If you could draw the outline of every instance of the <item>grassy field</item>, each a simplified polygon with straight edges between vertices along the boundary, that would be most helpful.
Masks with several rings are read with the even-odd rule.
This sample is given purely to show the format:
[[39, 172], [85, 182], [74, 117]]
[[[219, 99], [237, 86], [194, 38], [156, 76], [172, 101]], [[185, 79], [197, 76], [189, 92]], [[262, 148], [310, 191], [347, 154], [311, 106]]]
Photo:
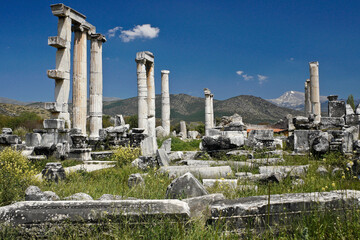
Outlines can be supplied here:
[[[22, 184], [28, 185], [34, 184], [40, 187], [42, 191], [54, 191], [61, 198], [80, 192], [84, 192], [96, 199], [105, 194], [119, 195], [125, 198], [130, 197], [141, 199], [164, 199], [166, 190], [171, 181], [167, 176], [158, 173], [156, 168], [149, 168], [145, 172], [132, 167], [130, 163], [137, 156], [133, 152], [115, 156], [121, 156], [121, 164], [117, 164], [114, 168], [106, 169], [89, 173], [81, 171], [69, 174], [65, 180], [59, 183], [39, 182], [27, 182]], [[126, 223], [116, 223], [104, 222], [91, 226], [75, 225], [71, 224], [56, 231], [46, 233], [46, 237], [50, 239], [188, 239], [239, 239], [239, 234], [232, 232], [228, 232], [225, 224], [206, 225], [204, 219], [192, 219], [185, 223], [180, 222], [175, 223], [165, 220], [158, 222], [154, 221], [146, 225], [138, 225], [134, 226]], [[209, 193], [223, 193], [228, 199], [235, 199], [249, 196], [288, 193], [311, 192], [318, 192], [345, 189], [351, 189], [360, 190], [360, 182], [345, 165], [352, 161], [338, 154], [328, 154], [318, 159], [308, 156], [284, 156], [285, 161], [280, 165], [297, 165], [310, 164], [309, 169], [302, 185], [292, 185], [292, 179], [288, 178], [279, 183], [258, 184], [258, 190], [237, 190], [218, 185], [208, 189]], [[282, 226], [270, 227], [260, 234], [249, 229], [240, 237], [248, 239], [355, 239], [360, 238], [360, 221], [358, 209], [345, 214], [345, 219], [331, 212], [319, 213], [304, 216], [301, 220], [293, 223], [289, 226]], [[128, 176], [133, 173], [148, 173], [144, 178], [145, 185], [128, 188]], [[18, 239], [18, 229], [3, 226], [0, 230], [0, 239]], [[172, 143], [181, 151], [181, 146], [186, 149], [194, 147], [199, 142], [184, 143], [177, 140]], [[48, 161], [37, 163], [29, 163], [38, 173]], [[330, 173], [322, 176], [315, 172], [320, 165], [328, 169]], [[221, 157], [221, 160], [244, 161], [241, 157]], [[236, 171], [249, 171], [257, 174], [258, 169], [246, 167]], [[335, 175], [331, 174], [333, 167], [339, 167], [344, 170]], [[72, 166], [78, 162], [70, 160], [62, 162], [66, 166]], [[24, 200], [24, 194], [14, 200]], [[254, 183], [239, 182], [243, 184], [252, 184]], [[111, 160], [117, 160], [116, 157]]]

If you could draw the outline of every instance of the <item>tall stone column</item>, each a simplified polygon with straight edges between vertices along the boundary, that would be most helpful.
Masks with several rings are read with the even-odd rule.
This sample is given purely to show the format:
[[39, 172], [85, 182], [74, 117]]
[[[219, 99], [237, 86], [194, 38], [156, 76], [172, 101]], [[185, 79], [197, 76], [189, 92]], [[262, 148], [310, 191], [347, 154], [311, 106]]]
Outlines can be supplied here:
[[308, 117], [311, 113], [312, 112], [311, 109], [311, 92], [310, 79], [307, 79], [305, 83], [305, 116]]
[[319, 81], [319, 67], [318, 69], [319, 63], [317, 62], [311, 62], [309, 63], [310, 77], [310, 82], [311, 98], [310, 96], [312, 113], [313, 114], [315, 115], [315, 122], [320, 122], [321, 118], [321, 109], [320, 100]]
[[148, 114], [148, 133], [149, 137], [156, 137], [156, 133], [155, 126], [156, 128], [155, 108], [155, 90], [154, 71], [154, 63], [148, 62], [147, 65], [147, 88], [148, 96], [147, 94]]
[[100, 34], [92, 34], [91, 37], [90, 63], [90, 103], [89, 107], [90, 109], [89, 113], [90, 117], [90, 139], [95, 140], [99, 140], [99, 131], [102, 127], [102, 119], [103, 97], [103, 85], [102, 62], [102, 45], [106, 40], [104, 36]]
[[147, 82], [145, 60], [143, 59], [141, 60], [136, 60], [137, 66], [137, 75], [138, 95], [138, 127], [140, 128], [144, 128], [145, 130], [144, 134], [145, 133], [147, 133], [148, 126], [147, 115], [148, 117], [148, 113], [147, 94], [148, 96], [147, 89]]
[[205, 99], [205, 136], [207, 136], [209, 135], [208, 131], [212, 128], [211, 120], [212, 122], [211, 111], [211, 93], [209, 89], [207, 88], [204, 89]]
[[57, 48], [56, 57], [56, 69], [52, 70], [48, 70], [47, 74], [49, 78], [55, 79], [55, 103], [46, 103], [45, 108], [51, 111], [51, 118], [56, 119], [61, 119], [65, 120], [67, 127], [70, 128], [71, 126], [70, 115], [68, 111], [68, 104], [70, 89], [70, 75], [71, 59], [70, 55], [71, 45], [71, 27], [72, 21], [69, 16], [65, 15], [66, 16], [59, 16], [58, 21], [58, 35], [54, 37], [48, 37], [48, 45], [52, 46]]
[[210, 94], [210, 110], [211, 124], [211, 128], [214, 128], [215, 125], [214, 120], [215, 120], [214, 117], [213, 102], [213, 99], [214, 95], [212, 94]]
[[73, 127], [81, 129], [82, 134], [86, 134], [86, 125], [87, 103], [87, 32], [83, 30], [80, 26], [74, 29], [74, 53], [73, 62]]
[[184, 140], [185, 139], [187, 138], [187, 133], [186, 122], [184, 121], [180, 121], [180, 132]]
[[162, 89], [161, 87], [162, 93], [162, 127], [164, 128], [166, 135], [170, 135], [170, 105], [169, 86], [169, 75], [170, 71], [166, 70], [162, 70], [161, 73], [161, 83]]

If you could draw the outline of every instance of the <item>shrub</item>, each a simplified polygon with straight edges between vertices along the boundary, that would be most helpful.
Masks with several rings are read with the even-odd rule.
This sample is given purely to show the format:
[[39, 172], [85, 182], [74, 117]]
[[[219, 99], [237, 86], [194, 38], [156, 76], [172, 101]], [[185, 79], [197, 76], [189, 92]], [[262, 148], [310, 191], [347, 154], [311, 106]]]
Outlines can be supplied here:
[[26, 135], [27, 132], [28, 134], [28, 130], [23, 127], [20, 127], [16, 129], [13, 131], [13, 134], [18, 136], [22, 139], [24, 140]]
[[36, 173], [29, 164], [28, 160], [23, 155], [22, 157], [21, 152], [13, 150], [10, 148], [5, 148], [0, 154], [0, 205], [4, 205], [9, 204], [13, 201], [21, 199], [24, 194], [25, 189], [31, 184], [32, 177]]
[[115, 161], [116, 161], [118, 166], [122, 166], [130, 163], [141, 155], [141, 151], [140, 148], [124, 147], [120, 147], [115, 149], [114, 148], [114, 152], [113, 156], [111, 156], [110, 160]]

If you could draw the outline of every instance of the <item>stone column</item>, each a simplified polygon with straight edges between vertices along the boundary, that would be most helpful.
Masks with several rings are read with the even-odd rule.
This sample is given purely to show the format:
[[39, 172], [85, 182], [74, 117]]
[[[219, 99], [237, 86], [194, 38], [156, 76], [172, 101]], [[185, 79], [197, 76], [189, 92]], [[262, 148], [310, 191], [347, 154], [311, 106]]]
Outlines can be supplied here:
[[51, 111], [51, 118], [56, 119], [61, 119], [65, 120], [67, 127], [70, 128], [71, 126], [70, 115], [68, 111], [68, 104], [70, 89], [70, 75], [71, 59], [70, 55], [71, 47], [71, 36], [72, 34], [71, 29], [72, 19], [68, 16], [59, 16], [58, 21], [58, 35], [54, 37], [48, 37], [48, 45], [52, 46], [57, 48], [56, 57], [56, 70], [48, 70], [48, 77], [55, 79], [55, 103], [46, 103], [45, 108]]
[[161, 87], [162, 93], [162, 127], [164, 128], [166, 135], [170, 135], [170, 105], [169, 86], [169, 75], [170, 71], [166, 70], [162, 70], [161, 73], [161, 83], [162, 89]]
[[214, 128], [215, 124], [214, 119], [215, 121], [214, 116], [213, 103], [213, 99], [214, 95], [212, 94], [210, 94], [210, 110], [211, 124], [211, 128]]
[[315, 115], [315, 122], [319, 123], [321, 119], [321, 108], [320, 101], [319, 82], [319, 68], [318, 70], [319, 63], [317, 62], [311, 62], [309, 63], [310, 75], [310, 82], [311, 98], [310, 96], [312, 113], [313, 114]]
[[95, 140], [99, 140], [99, 130], [102, 129], [102, 111], [103, 105], [102, 100], [103, 102], [103, 85], [102, 62], [102, 45], [106, 40], [104, 36], [100, 34], [92, 34], [91, 37], [90, 63], [90, 101], [89, 105], [90, 111], [89, 110], [90, 120], [90, 139]]
[[305, 83], [305, 116], [308, 117], [311, 113], [312, 112], [311, 107], [311, 90], [310, 79], [307, 79]]
[[184, 121], [180, 121], [180, 133], [181, 133], [183, 138], [186, 139], [187, 137], [187, 133], [186, 122]]
[[148, 126], [147, 115], [148, 117], [148, 113], [147, 94], [148, 96], [147, 89], [147, 82], [145, 60], [143, 59], [141, 60], [136, 60], [137, 66], [137, 74], [138, 94], [138, 126], [139, 128], [143, 128], [145, 129], [144, 133], [147, 133]]
[[74, 53], [73, 60], [73, 128], [77, 128], [81, 129], [82, 134], [86, 134], [86, 125], [87, 103], [87, 32], [83, 30], [80, 26], [74, 29]]
[[205, 99], [205, 136], [207, 136], [209, 135], [208, 132], [212, 127], [211, 120], [212, 122], [211, 111], [211, 93], [209, 89], [207, 88], [204, 89]]
[[148, 62], [147, 65], [147, 94], [148, 114], [148, 133], [149, 137], [155, 137], [156, 139], [156, 132], [155, 128], [156, 124], [155, 111], [155, 91], [154, 70], [154, 63]]

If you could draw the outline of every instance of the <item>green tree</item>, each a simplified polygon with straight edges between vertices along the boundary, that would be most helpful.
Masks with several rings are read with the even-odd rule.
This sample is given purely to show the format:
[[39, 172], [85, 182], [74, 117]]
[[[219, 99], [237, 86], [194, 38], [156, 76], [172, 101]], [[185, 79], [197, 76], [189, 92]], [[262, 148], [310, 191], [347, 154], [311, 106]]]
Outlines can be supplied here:
[[347, 104], [349, 104], [355, 112], [355, 107], [354, 98], [352, 94], [351, 93], [348, 97], [347, 102]]

